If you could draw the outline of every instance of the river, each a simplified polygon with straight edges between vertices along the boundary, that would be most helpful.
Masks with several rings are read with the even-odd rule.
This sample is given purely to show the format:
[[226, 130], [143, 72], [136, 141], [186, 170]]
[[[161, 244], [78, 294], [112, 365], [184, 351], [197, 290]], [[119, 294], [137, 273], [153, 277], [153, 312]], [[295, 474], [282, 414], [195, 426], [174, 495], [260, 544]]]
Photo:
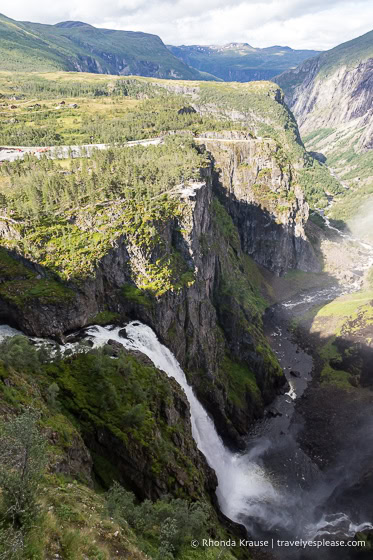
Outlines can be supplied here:
[[[352, 518], [348, 513], [328, 509], [328, 499], [333, 491], [336, 481], [326, 472], [321, 471], [303, 451], [297, 440], [297, 434], [302, 427], [295, 414], [296, 401], [304, 393], [311, 378], [313, 363], [312, 357], [294, 341], [288, 327], [291, 318], [310, 309], [317, 304], [326, 303], [347, 292], [356, 290], [358, 286], [336, 286], [309, 290], [270, 308], [265, 315], [264, 322], [267, 337], [286, 375], [288, 386], [267, 410], [264, 418], [253, 426], [247, 438], [247, 447], [244, 453], [233, 453], [225, 447], [215, 428], [213, 421], [203, 407], [188, 384], [184, 373], [171, 351], [159, 342], [154, 332], [147, 326], [135, 321], [125, 326], [126, 337], [120, 334], [122, 327], [111, 327], [93, 326], [84, 331], [85, 335], [97, 348], [112, 339], [120, 343], [126, 348], [137, 350], [147, 355], [157, 367], [176, 379], [186, 393], [190, 405], [192, 430], [197, 445], [216, 472], [218, 480], [217, 495], [221, 509], [227, 517], [244, 525], [251, 537], [268, 539], [271, 543], [281, 539], [289, 540], [300, 539], [316, 541], [323, 538], [334, 540], [352, 538], [358, 530], [373, 529], [370, 519]], [[276, 547], [270, 551], [277, 559], [348, 559], [353, 557], [347, 552], [333, 549], [287, 548]], [[362, 270], [373, 263], [373, 247], [363, 244], [368, 257], [362, 260]], [[0, 339], [18, 334], [17, 330], [3, 324], [0, 328]]]

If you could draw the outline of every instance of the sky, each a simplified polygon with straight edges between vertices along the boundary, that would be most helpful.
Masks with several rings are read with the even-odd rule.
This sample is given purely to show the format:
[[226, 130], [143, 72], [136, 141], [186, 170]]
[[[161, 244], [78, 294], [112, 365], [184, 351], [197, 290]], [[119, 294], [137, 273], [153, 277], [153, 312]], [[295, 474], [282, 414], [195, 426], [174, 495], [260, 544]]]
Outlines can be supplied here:
[[142, 31], [159, 35], [166, 44], [181, 45], [199, 44], [204, 45], [234, 42], [246, 42], [256, 47], [279, 45], [300, 49], [326, 50], [369, 31], [373, 28], [373, 4], [372, 0], [220, 0], [37, 0], [0, 0], [0, 13], [17, 20], [30, 21], [53, 24], [61, 21], [72, 20], [84, 21], [98, 27]]

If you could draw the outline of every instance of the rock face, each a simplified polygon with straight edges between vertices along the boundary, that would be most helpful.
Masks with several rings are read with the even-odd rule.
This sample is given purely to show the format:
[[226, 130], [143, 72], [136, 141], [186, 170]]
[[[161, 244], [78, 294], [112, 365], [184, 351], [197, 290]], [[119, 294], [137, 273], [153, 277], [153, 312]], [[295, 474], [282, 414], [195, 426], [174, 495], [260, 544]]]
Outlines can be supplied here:
[[[233, 143], [229, 138], [217, 139], [212, 137], [200, 140], [211, 154], [211, 166], [201, 171], [201, 181], [181, 188], [177, 195], [183, 203], [181, 214], [166, 223], [156, 225], [162, 240], [149, 255], [129, 238], [121, 237], [98, 265], [95, 276], [78, 285], [70, 285], [65, 299], [53, 302], [31, 299], [19, 305], [14, 298], [0, 299], [1, 316], [31, 334], [63, 338], [65, 332], [87, 325], [99, 311], [106, 309], [119, 314], [123, 320], [137, 318], [151, 325], [161, 339], [169, 346], [185, 369], [201, 400], [214, 417], [218, 429], [228, 443], [238, 445], [252, 420], [262, 415], [264, 405], [270, 402], [284, 381], [281, 370], [264, 337], [261, 324], [260, 274], [247, 255], [277, 274], [289, 268], [317, 269], [318, 265], [303, 230], [308, 211], [301, 192], [293, 187], [291, 169], [283, 169], [276, 163], [276, 147], [272, 141], [237, 137]], [[180, 255], [192, 279], [152, 300], [132, 296], [122, 287], [133, 286], [133, 274], [145, 270], [148, 262], [154, 263], [174, 252]], [[45, 273], [37, 266], [27, 263], [41, 281]], [[255, 187], [259, 175], [261, 183], [259, 191]]]
[[341, 45], [306, 61], [295, 69], [283, 73], [274, 80], [284, 89], [287, 102], [297, 118], [302, 134], [305, 135], [319, 129], [339, 129], [343, 132], [350, 134], [358, 130], [358, 149], [367, 150], [373, 148], [373, 131], [372, 124], [373, 108], [372, 101], [373, 79], [373, 31]]
[[217, 135], [220, 139], [214, 139], [211, 133], [205, 141], [208, 150], [212, 155], [215, 164], [222, 172], [214, 174], [214, 184], [239, 231], [243, 250], [259, 264], [277, 274], [282, 274], [288, 270], [296, 268], [307, 271], [320, 271], [320, 265], [306, 236], [304, 228], [308, 219], [309, 208], [301, 189], [294, 184], [293, 176], [294, 172], [289, 165], [282, 165], [279, 160], [278, 147], [275, 141], [269, 138], [262, 139], [248, 137], [244, 134], [234, 134], [227, 132], [222, 139], [222, 132]]
[[[314, 130], [324, 128], [336, 128], [351, 124], [355, 129], [363, 128], [358, 144], [361, 149], [373, 149], [373, 106], [372, 102], [373, 80], [373, 57], [361, 62], [352, 68], [343, 65], [331, 70], [327, 75], [320, 71], [320, 61], [318, 57], [306, 62], [298, 69], [289, 72], [297, 73], [304, 76], [304, 80], [292, 90], [288, 90], [286, 98], [298, 121], [302, 134], [306, 135]], [[280, 83], [286, 78], [279, 77]]]
[[[332, 173], [345, 188], [338, 194], [342, 194], [327, 214], [330, 218], [342, 220], [352, 232], [354, 236], [370, 240], [372, 235], [369, 208], [371, 201], [371, 186], [373, 175], [372, 157], [373, 139], [373, 31], [304, 62], [296, 69], [287, 71], [274, 79], [285, 91], [286, 101], [297, 119], [306, 147], [320, 161], [333, 168]], [[367, 211], [367, 223], [363, 227], [361, 217]]]

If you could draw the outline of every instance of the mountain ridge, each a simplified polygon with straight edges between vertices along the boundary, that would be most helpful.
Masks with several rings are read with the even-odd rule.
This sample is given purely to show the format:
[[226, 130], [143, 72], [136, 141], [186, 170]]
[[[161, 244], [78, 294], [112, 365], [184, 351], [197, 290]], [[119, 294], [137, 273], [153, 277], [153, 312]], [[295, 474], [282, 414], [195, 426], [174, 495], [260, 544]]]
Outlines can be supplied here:
[[273, 46], [260, 49], [253, 47], [247, 43], [233, 42], [226, 45], [192, 46], [178, 46], [165, 45], [158, 35], [137, 31], [115, 30], [95, 27], [85, 22], [68, 20], [51, 25], [25, 21], [17, 21], [0, 14], [0, 70], [45, 72], [50, 71], [72, 71], [121, 75], [135, 75], [171, 79], [240, 81], [269, 80], [282, 71], [295, 66], [320, 51], [294, 50], [289, 47]]
[[69, 21], [51, 25], [28, 22], [18, 22], [0, 14], [0, 69], [14, 71], [53, 71], [60, 70], [122, 75], [137, 75], [173, 79], [192, 79], [203, 80], [211, 78], [188, 66], [172, 55], [158, 36], [141, 32], [111, 30], [96, 28], [86, 23]]
[[[308, 150], [321, 153], [328, 166], [332, 167], [346, 188], [343, 198], [334, 204], [329, 217], [340, 220], [355, 231], [357, 226], [355, 217], [368, 211], [368, 204], [372, 204], [373, 192], [373, 30], [365, 34], [306, 61], [295, 69], [283, 73], [274, 79], [284, 91], [286, 101], [296, 117], [303, 139]], [[363, 233], [359, 227], [359, 235], [371, 240], [372, 234], [367, 227]]]
[[179, 46], [165, 45], [173, 54], [189, 65], [201, 71], [205, 71], [226, 81], [237, 81], [270, 80], [281, 71], [295, 66], [320, 52], [311, 50], [298, 50], [285, 46], [273, 46], [262, 48], [256, 48], [247, 43], [232, 42], [225, 45], [183, 45]]

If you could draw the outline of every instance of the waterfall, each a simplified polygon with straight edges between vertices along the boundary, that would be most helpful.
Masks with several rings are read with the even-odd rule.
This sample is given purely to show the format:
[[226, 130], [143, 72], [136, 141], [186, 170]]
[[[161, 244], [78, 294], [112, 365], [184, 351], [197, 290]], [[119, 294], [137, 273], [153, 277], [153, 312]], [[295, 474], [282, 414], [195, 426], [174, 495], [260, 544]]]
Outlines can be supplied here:
[[0, 326], [0, 343], [6, 339], [6, 338], [11, 337], [18, 335], [24, 335], [24, 333], [23, 332], [16, 329], [5, 324], [1, 325]]
[[174, 378], [185, 391], [190, 406], [192, 430], [193, 436], [199, 449], [203, 453], [211, 467], [215, 470], [218, 480], [217, 496], [223, 513], [233, 520], [240, 520], [242, 515], [265, 519], [265, 512], [262, 506], [266, 503], [273, 505], [281, 500], [281, 496], [277, 492], [263, 469], [255, 460], [263, 449], [255, 448], [252, 453], [240, 454], [230, 452], [224, 445], [216, 430], [212, 420], [196, 397], [179, 364], [169, 349], [160, 343], [151, 328], [134, 320], [125, 328], [128, 338], [119, 335], [120, 328], [109, 329], [105, 327], [95, 326], [87, 330], [87, 334], [92, 338], [96, 347], [107, 343], [110, 338], [120, 343], [126, 348], [139, 351], [149, 357], [156, 367], [162, 370], [169, 376]]
[[[93, 343], [93, 347], [99, 347], [114, 339], [127, 349], [139, 351], [149, 357], [154, 365], [176, 380], [184, 390], [190, 405], [192, 433], [198, 447], [216, 473], [218, 481], [217, 494], [221, 511], [231, 519], [244, 524], [251, 535], [256, 537], [277, 535], [283, 538], [296, 536], [313, 540], [328, 535], [332, 538], [353, 537], [356, 532], [373, 528], [370, 522], [353, 523], [346, 513], [316, 513], [338, 484], [339, 479], [329, 480], [313, 478], [310, 459], [303, 453], [290, 433], [279, 432], [280, 418], [271, 418], [264, 426], [264, 434], [254, 440], [244, 453], [233, 453], [226, 448], [215, 428], [214, 423], [196, 397], [172, 351], [160, 343], [151, 328], [135, 320], [125, 327], [125, 336], [121, 327], [110, 327], [94, 326], [85, 330], [85, 334]], [[0, 342], [6, 337], [24, 333], [5, 325], [0, 325]], [[79, 351], [78, 343], [70, 343], [61, 348], [62, 353], [67, 348], [72, 351]], [[288, 394], [281, 397], [288, 406], [293, 406], [294, 400]], [[268, 454], [276, 459], [275, 463], [265, 463], [264, 459]], [[42, 343], [42, 339], [33, 338], [36, 343]], [[305, 487], [300, 480], [308, 482]]]
[[[243, 523], [251, 534], [267, 536], [273, 532], [288, 536], [295, 535], [313, 539], [321, 534], [329, 534], [332, 538], [338, 531], [346, 536], [350, 536], [356, 527], [344, 513], [332, 514], [333, 524], [328, 516], [314, 515], [320, 501], [317, 480], [312, 481], [315, 485], [314, 491], [308, 491], [302, 488], [298, 481], [300, 474], [304, 481], [304, 463], [297, 467], [295, 458], [303, 452], [294, 450], [295, 439], [288, 435], [284, 436], [280, 445], [268, 435], [255, 440], [244, 453], [233, 453], [227, 449], [217, 432], [214, 423], [197, 398], [188, 382], [184, 373], [172, 352], [159, 341], [151, 328], [137, 321], [133, 321], [125, 327], [127, 338], [123, 336], [120, 327], [108, 327], [94, 326], [85, 331], [96, 347], [102, 346], [111, 339], [122, 344], [125, 348], [139, 351], [149, 357], [156, 367], [164, 371], [169, 377], [173, 377], [185, 391], [190, 406], [192, 433], [198, 447], [216, 473], [218, 481], [217, 495], [221, 509], [226, 516], [235, 521]], [[294, 453], [293, 467], [290, 477], [292, 484], [288, 484], [290, 478], [277, 480], [263, 464], [262, 457], [269, 452], [280, 455], [284, 447], [286, 455]], [[282, 463], [276, 466], [286, 470], [288, 466]], [[361, 527], [372, 527], [371, 523], [364, 523]], [[304, 455], [309, 464], [311, 459]]]

